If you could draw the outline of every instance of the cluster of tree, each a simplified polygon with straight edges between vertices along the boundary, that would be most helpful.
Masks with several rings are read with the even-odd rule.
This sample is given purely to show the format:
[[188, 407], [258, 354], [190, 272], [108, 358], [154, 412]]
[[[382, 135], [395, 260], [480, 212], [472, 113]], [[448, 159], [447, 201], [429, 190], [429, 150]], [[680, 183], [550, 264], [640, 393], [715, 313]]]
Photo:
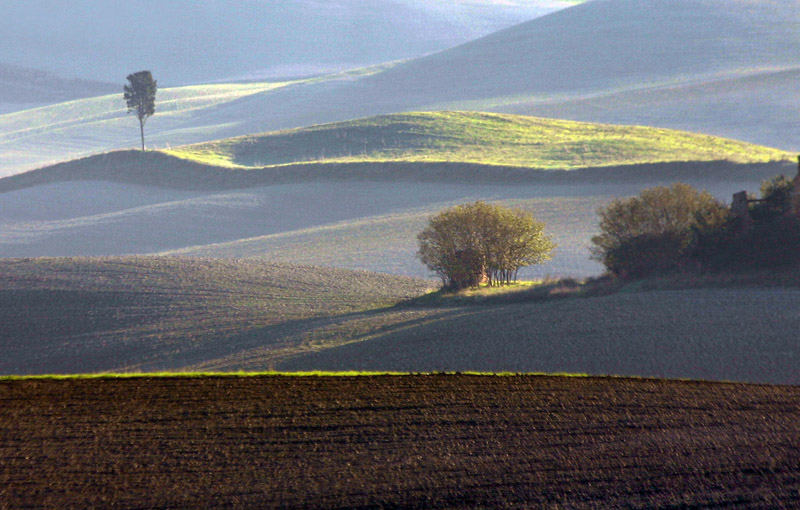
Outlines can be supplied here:
[[599, 211], [601, 233], [593, 238], [593, 257], [602, 262], [611, 273], [624, 278], [635, 278], [678, 270], [738, 270], [773, 267], [800, 263], [800, 220], [791, 211], [792, 182], [782, 176], [762, 183], [762, 199], [752, 202], [749, 207], [749, 215], [746, 219], [732, 214], [730, 209], [708, 193], [680, 183], [668, 187], [660, 186], [644, 190], [636, 197], [615, 200]]
[[800, 219], [793, 211], [792, 202], [793, 182], [782, 175], [762, 183], [760, 200], [751, 202], [749, 206], [749, 215], [745, 217], [730, 215], [725, 223], [715, 229], [701, 229], [696, 232], [691, 254], [701, 267], [713, 270], [732, 270], [765, 269], [800, 264]]
[[535, 220], [530, 213], [516, 209], [511, 209], [478, 201], [453, 207], [443, 211], [431, 219], [428, 226], [418, 235], [419, 247], [418, 255], [422, 262], [441, 277], [445, 288], [456, 289], [476, 286], [484, 282], [491, 286], [508, 284], [517, 279], [518, 270], [522, 267], [549, 260], [554, 244], [550, 238], [544, 234], [544, 223]]

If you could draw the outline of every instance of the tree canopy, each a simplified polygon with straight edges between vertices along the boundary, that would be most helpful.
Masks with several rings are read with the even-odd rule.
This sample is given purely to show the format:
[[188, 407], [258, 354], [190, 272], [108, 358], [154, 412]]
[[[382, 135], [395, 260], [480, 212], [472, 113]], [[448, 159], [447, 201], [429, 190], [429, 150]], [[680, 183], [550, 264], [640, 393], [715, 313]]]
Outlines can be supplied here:
[[124, 85], [124, 98], [127, 104], [128, 112], [136, 112], [140, 125], [140, 130], [142, 151], [145, 151], [144, 138], [144, 124], [147, 118], [151, 116], [155, 113], [155, 99], [157, 88], [157, 82], [154, 80], [150, 71], [144, 70], [127, 75], [128, 84]]
[[490, 285], [501, 285], [516, 281], [518, 270], [522, 267], [543, 262], [549, 259], [554, 245], [551, 239], [544, 234], [544, 223], [535, 220], [530, 213], [516, 209], [511, 209], [478, 201], [447, 209], [430, 219], [428, 226], [418, 235], [419, 248], [418, 255], [422, 262], [441, 277], [445, 287], [455, 289], [475, 286], [484, 281]]
[[593, 256], [604, 264], [611, 273], [622, 276], [638, 277], [654, 272], [675, 268], [692, 241], [695, 230], [713, 228], [724, 223], [728, 216], [728, 208], [707, 192], [698, 190], [687, 184], [677, 183], [669, 187], [659, 186], [643, 190], [638, 196], [615, 200], [599, 211], [601, 233], [593, 238]]

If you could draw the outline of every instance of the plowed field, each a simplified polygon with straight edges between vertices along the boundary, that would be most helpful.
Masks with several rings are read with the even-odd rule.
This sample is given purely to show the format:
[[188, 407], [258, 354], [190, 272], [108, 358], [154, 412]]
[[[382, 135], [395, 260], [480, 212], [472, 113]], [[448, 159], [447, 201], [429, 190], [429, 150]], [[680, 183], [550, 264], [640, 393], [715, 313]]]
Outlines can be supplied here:
[[431, 375], [427, 376], [292, 377], [288, 376], [0, 380], [0, 508], [81, 507], [158, 508], [247, 507], [506, 507], [510, 506], [574, 508], [619, 507], [800, 507], [800, 387], [625, 379], [518, 376]]

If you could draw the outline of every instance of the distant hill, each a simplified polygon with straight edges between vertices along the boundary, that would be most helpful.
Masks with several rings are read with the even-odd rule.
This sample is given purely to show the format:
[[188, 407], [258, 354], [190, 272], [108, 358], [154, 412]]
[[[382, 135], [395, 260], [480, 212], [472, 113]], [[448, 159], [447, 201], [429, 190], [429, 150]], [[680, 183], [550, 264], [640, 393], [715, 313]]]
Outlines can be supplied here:
[[[800, 10], [794, 0], [755, 2], [744, 0], [596, 0], [558, 11], [423, 58], [310, 79], [283, 81], [244, 91], [225, 85], [165, 89], [159, 95], [156, 115], [148, 122], [147, 133], [151, 146], [160, 148], [229, 137], [404, 111], [455, 110], [495, 111], [624, 124], [640, 124], [702, 132], [790, 150], [800, 150], [800, 125], [795, 106], [800, 103], [800, 89], [795, 85], [800, 77]], [[121, 95], [108, 101], [98, 98], [0, 117], [0, 175], [8, 175], [49, 163], [135, 145], [137, 132], [121, 106]], [[213, 87], [228, 87], [226, 94], [216, 94]]]
[[520, 95], [538, 99], [552, 99], [555, 94], [579, 95], [630, 88], [642, 88], [666, 82], [706, 80], [727, 73], [739, 74], [800, 66], [800, 33], [797, 29], [800, 13], [795, 0], [756, 2], [748, 0], [596, 0], [529, 21], [448, 50], [407, 62], [376, 76], [365, 78], [360, 84], [364, 92], [375, 92], [368, 99], [391, 101], [388, 90], [403, 91], [402, 99], [415, 101], [513, 100]]
[[557, 0], [467, 1], [429, 0], [338, 0], [334, 2], [314, 0], [236, 0], [207, 0], [200, 2], [189, 0], [111, 0], [100, 2], [92, 0], [73, 0], [65, 11], [56, 0], [41, 0], [29, 2], [6, 2], [0, 22], [0, 61], [43, 69], [60, 75], [106, 81], [122, 80], [129, 72], [149, 68], [164, 87], [226, 80], [280, 78], [318, 74], [399, 59], [411, 58], [443, 49], [564, 7], [572, 2]]
[[166, 151], [115, 151], [66, 162], [0, 179], [0, 256], [10, 257], [163, 253], [220, 257], [265, 257], [278, 261], [360, 269], [426, 277], [431, 275], [416, 257], [416, 236], [431, 215], [456, 203], [485, 199], [525, 208], [544, 221], [560, 245], [552, 261], [525, 271], [526, 278], [560, 275], [584, 276], [598, 273], [602, 268], [588, 257], [589, 240], [596, 234], [597, 209], [613, 198], [637, 193], [644, 187], [680, 180], [707, 189], [723, 201], [742, 189], [757, 191], [760, 180], [782, 173], [794, 175], [797, 165], [782, 151], [731, 140], [655, 128], [603, 125], [508, 115], [467, 112], [431, 112], [390, 115], [179, 147]]
[[[614, 170], [631, 167], [624, 175], [635, 176], [638, 166], [649, 166], [641, 173], [658, 172], [659, 165], [684, 164], [698, 168], [712, 162], [727, 162], [728, 166], [718, 165], [716, 173], [730, 171], [730, 164], [781, 164], [791, 159], [791, 155], [783, 151], [738, 141], [685, 132], [637, 126], [606, 125], [503, 114], [472, 112], [419, 112], [382, 116], [190, 145], [163, 151], [117, 151], [76, 160], [0, 179], [0, 192], [55, 182], [82, 180], [101, 180], [186, 189], [222, 189], [307, 180], [376, 178], [382, 180], [418, 178], [448, 182], [471, 181], [516, 181], [524, 174], [528, 179], [540, 170], [598, 170], [608, 166], [608, 178], [614, 179]], [[664, 173], [679, 171], [665, 166]]]
[[[64, 78], [49, 72], [4, 63], [0, 63], [0, 107], [7, 111], [16, 105], [44, 104], [60, 102], [112, 93], [121, 90], [122, 86], [96, 81], [73, 78]], [[0, 109], [1, 114], [6, 112]]]

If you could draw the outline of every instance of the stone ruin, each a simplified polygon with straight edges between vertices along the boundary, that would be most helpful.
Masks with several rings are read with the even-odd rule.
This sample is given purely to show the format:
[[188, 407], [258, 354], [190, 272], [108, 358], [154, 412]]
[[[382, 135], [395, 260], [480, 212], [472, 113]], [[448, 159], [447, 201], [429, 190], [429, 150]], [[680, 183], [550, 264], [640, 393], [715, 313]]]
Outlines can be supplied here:
[[[752, 220], [749, 209], [749, 204], [764, 201], [761, 199], [754, 199], [748, 198], [746, 191], [741, 191], [733, 194], [733, 196], [730, 210], [733, 216], [741, 219], [745, 226], [752, 224]], [[797, 174], [793, 180], [793, 189], [791, 199], [791, 206], [788, 213], [800, 217], [800, 156], [798, 156], [798, 170]]]

